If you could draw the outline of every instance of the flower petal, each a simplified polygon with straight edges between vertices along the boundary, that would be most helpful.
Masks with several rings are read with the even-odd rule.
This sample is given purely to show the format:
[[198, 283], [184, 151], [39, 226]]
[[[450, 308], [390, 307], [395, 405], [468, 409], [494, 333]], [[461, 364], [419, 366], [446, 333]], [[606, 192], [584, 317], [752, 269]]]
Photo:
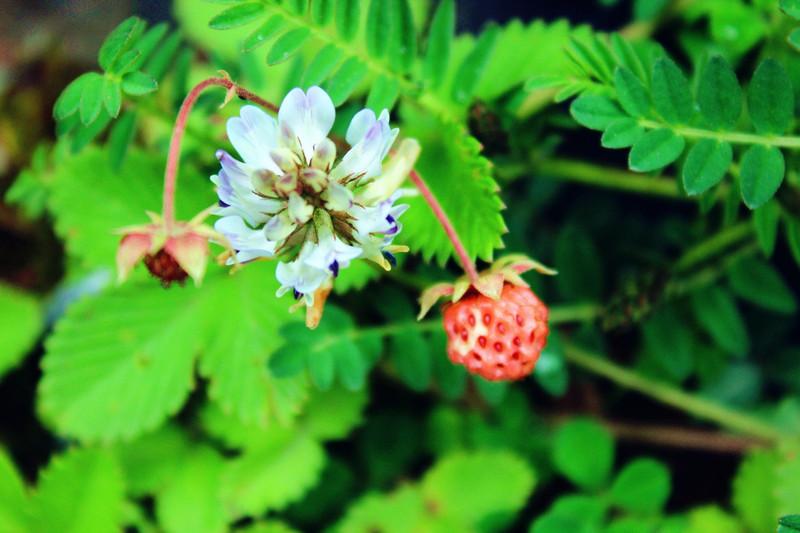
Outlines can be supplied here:
[[207, 238], [193, 233], [188, 233], [180, 236], [168, 238], [164, 246], [164, 250], [175, 259], [178, 264], [194, 281], [199, 286], [206, 271], [209, 252]]
[[287, 124], [298, 140], [302, 148], [306, 161], [310, 161], [314, 153], [315, 145], [327, 136], [334, 122], [335, 116], [335, 109], [332, 101], [326, 92], [318, 86], [311, 86], [305, 94], [300, 88], [292, 89], [283, 100], [278, 113], [278, 122]]
[[309, 249], [308, 254], [302, 259], [304, 263], [319, 269], [329, 270], [334, 276], [338, 275], [338, 270], [349, 266], [351, 260], [356, 258], [364, 252], [360, 247], [348, 245], [334, 236], [330, 228], [326, 226], [323, 226], [318, 229], [318, 244], [309, 243], [304, 247]]
[[331, 179], [338, 181], [349, 176], [361, 176], [361, 181], [381, 174], [381, 164], [398, 133], [398, 129], [390, 129], [388, 122], [388, 112], [383, 112], [378, 120], [364, 110], [357, 114], [348, 131], [348, 139], [359, 139], [345, 155], [339, 165], [330, 173]]
[[269, 152], [277, 146], [276, 134], [277, 130], [277, 124], [276, 120], [258, 107], [251, 105], [246, 105], [241, 108], [239, 117], [231, 117], [227, 122], [227, 131], [229, 139], [245, 163], [257, 169], [265, 168], [275, 172], [279, 170], [269, 156]]
[[[236, 215], [230, 215], [217, 220], [214, 225], [214, 229], [225, 236], [231, 245], [237, 252], [237, 259], [241, 262], [247, 261], [259, 257], [273, 257], [275, 248], [275, 243], [268, 240], [263, 230], [253, 230], [246, 225], [242, 218]], [[233, 263], [233, 259], [229, 259], [229, 264]]]

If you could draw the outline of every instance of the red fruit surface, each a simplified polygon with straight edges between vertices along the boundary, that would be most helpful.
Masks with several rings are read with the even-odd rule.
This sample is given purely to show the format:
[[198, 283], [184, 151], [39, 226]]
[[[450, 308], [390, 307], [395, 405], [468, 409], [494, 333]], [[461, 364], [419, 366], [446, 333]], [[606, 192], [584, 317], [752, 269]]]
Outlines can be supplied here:
[[188, 274], [177, 262], [171, 255], [162, 248], [155, 255], [147, 254], [144, 258], [144, 262], [150, 273], [156, 277], [161, 279], [162, 286], [168, 288], [172, 282], [177, 282], [182, 285], [188, 276]]
[[505, 283], [500, 299], [496, 301], [471, 289], [458, 302], [446, 305], [444, 311], [444, 327], [448, 337], [448, 356], [453, 363], [465, 365], [470, 372], [477, 374], [490, 381], [521, 379], [532, 372], [546, 341], [549, 330], [547, 324], [549, 310], [528, 288]]

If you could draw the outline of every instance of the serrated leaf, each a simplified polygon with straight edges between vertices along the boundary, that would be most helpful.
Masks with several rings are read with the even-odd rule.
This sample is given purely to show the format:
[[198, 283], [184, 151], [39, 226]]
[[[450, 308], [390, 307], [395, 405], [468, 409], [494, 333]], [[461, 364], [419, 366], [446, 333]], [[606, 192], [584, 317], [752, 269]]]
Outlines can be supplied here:
[[243, 454], [227, 462], [221, 475], [220, 496], [225, 504], [230, 518], [235, 519], [248, 515], [253, 516], [261, 515], [270, 510], [281, 510], [291, 503], [301, 498], [318, 480], [326, 459], [325, 452], [319, 442], [302, 433], [298, 433], [287, 428], [275, 427], [264, 434], [259, 444], [248, 448]]
[[420, 484], [420, 489], [427, 501], [443, 515], [451, 517], [470, 528], [485, 530], [502, 530], [523, 506], [534, 487], [536, 479], [534, 473], [523, 459], [510, 452], [498, 450], [473, 453], [454, 453], [438, 461], [425, 475]]
[[264, 3], [257, 1], [250, 2], [242, 2], [224, 10], [212, 18], [209, 22], [209, 27], [213, 29], [220, 30], [228, 29], [238, 27], [253, 21], [260, 17], [266, 9]]
[[782, 183], [785, 172], [785, 161], [782, 153], [776, 146], [753, 145], [745, 153], [742, 159], [740, 170], [742, 199], [751, 210], [757, 208], [772, 198]]
[[306, 27], [300, 27], [289, 31], [277, 39], [271, 48], [267, 55], [267, 64], [271, 66], [275, 65], [287, 60], [298, 51], [301, 46], [310, 39], [311, 35], [310, 29]]
[[61, 120], [77, 111], [80, 105], [83, 92], [87, 84], [94, 79], [100, 77], [100, 74], [93, 72], [88, 72], [83, 74], [71, 82], [62, 92], [55, 104], [53, 112], [56, 119]]
[[651, 108], [650, 97], [642, 81], [632, 72], [624, 66], [618, 66], [615, 71], [614, 79], [617, 96], [621, 106], [627, 113], [633, 117], [644, 117], [648, 116]]
[[0, 283], [0, 379], [9, 370], [17, 365], [32, 347], [43, 326], [40, 306], [35, 297], [5, 284]]
[[397, 335], [392, 336], [390, 340], [390, 354], [394, 363], [403, 382], [415, 391], [422, 391], [428, 388], [431, 376], [431, 355], [427, 347], [425, 340], [419, 331], [413, 325], [400, 330]]
[[242, 44], [242, 52], [250, 52], [268, 41], [279, 31], [285, 26], [286, 21], [282, 15], [275, 13], [268, 17], [259, 27], [246, 37]]
[[601, 138], [601, 146], [612, 149], [629, 147], [636, 143], [643, 136], [645, 132], [644, 128], [640, 126], [636, 120], [629, 118], [623, 118], [615, 120], [608, 125]]
[[730, 293], [718, 287], [712, 287], [693, 293], [691, 300], [693, 310], [699, 325], [709, 334], [716, 344], [730, 353], [739, 357], [743, 357], [749, 352], [750, 346], [749, 337], [743, 320]]
[[9, 533], [26, 533], [31, 531], [29, 520], [29, 506], [26, 496], [26, 491], [24, 483], [13, 462], [1, 447], [0, 449], [0, 530]]
[[389, 59], [394, 67], [402, 73], [406, 73], [410, 70], [417, 55], [417, 38], [411, 6], [408, 0], [391, 0], [392, 16], [393, 19], [391, 37], [389, 41]]
[[336, 533], [354, 533], [374, 530], [390, 532], [397, 530], [399, 523], [405, 529], [401, 530], [410, 533], [416, 531], [431, 531], [433, 521], [426, 509], [424, 498], [416, 487], [406, 485], [399, 488], [393, 493], [386, 495], [375, 492], [368, 492], [355, 501], [347, 510], [346, 514], [339, 520], [332, 530]]
[[483, 31], [476, 41], [472, 50], [464, 59], [458, 68], [453, 81], [451, 95], [454, 101], [458, 103], [465, 103], [472, 95], [480, 80], [489, 62], [500, 35], [500, 28], [494, 24], [489, 24]]
[[189, 435], [177, 425], [167, 424], [155, 431], [142, 435], [131, 441], [117, 443], [113, 446], [112, 451], [123, 471], [126, 483], [126, 490], [129, 495], [139, 498], [158, 493], [167, 486], [183, 466], [182, 461], [189, 451], [192, 445]]
[[88, 126], [96, 119], [103, 104], [103, 96], [102, 96], [105, 80], [103, 76], [97, 75], [90, 78], [83, 90], [80, 99], [80, 116], [81, 122], [84, 126]]
[[570, 106], [570, 113], [577, 122], [588, 128], [601, 131], [605, 130], [615, 121], [622, 118], [626, 118], [625, 114], [617, 105], [614, 101], [607, 97], [599, 95], [584, 95], [574, 100]]
[[631, 169], [642, 172], [647, 172], [663, 168], [676, 160], [684, 150], [685, 144], [685, 139], [675, 133], [670, 129], [662, 128], [648, 132], [638, 141], [634, 144], [629, 155], [629, 165]]
[[754, 258], [745, 258], [734, 263], [728, 274], [731, 288], [738, 296], [764, 308], [777, 312], [787, 314], [793, 314], [797, 309], [797, 302], [793, 292], [780, 275], [768, 262]]
[[120, 85], [118, 81], [109, 79], [105, 81], [103, 89], [103, 104], [107, 112], [111, 117], [115, 118], [118, 116], [121, 104], [121, 100]]
[[87, 448], [75, 448], [62, 455], [54, 457], [41, 475], [37, 489], [32, 499], [32, 531], [43, 533], [102, 533], [118, 530], [121, 526], [124, 495], [124, 487], [121, 473], [113, 457], [106, 451]]
[[327, 86], [327, 91], [335, 106], [344, 102], [356, 87], [364, 78], [367, 72], [367, 65], [360, 60], [357, 56], [352, 56], [345, 60], [334, 75], [329, 80]]
[[371, 89], [367, 98], [366, 107], [374, 110], [378, 114], [384, 109], [391, 109], [394, 105], [400, 93], [400, 87], [398, 79], [394, 77], [385, 75], [381, 75], [375, 82]]
[[348, 42], [353, 40], [358, 33], [360, 8], [360, 0], [337, 0], [336, 6], [335, 21], [338, 34], [344, 40]]
[[367, 15], [365, 37], [366, 48], [369, 55], [376, 58], [380, 58], [386, 53], [389, 43], [388, 37], [392, 26], [392, 11], [391, 6], [392, 0], [369, 0], [369, 4]]
[[430, 88], [437, 88], [440, 84], [449, 64], [451, 44], [455, 30], [455, 7], [454, 0], [442, 0], [439, 4], [433, 17], [427, 39], [427, 43], [423, 67], [423, 76]]
[[800, 19], [800, 0], [779, 0], [778, 7], [785, 13], [789, 16], [796, 19]]
[[[462, 125], [442, 119], [409, 106], [402, 106], [401, 110], [406, 128], [403, 134], [417, 139], [424, 148], [415, 166], [445, 212], [464, 245], [469, 256], [490, 260], [496, 247], [502, 246], [501, 236], [506, 230], [500, 211], [503, 206], [497, 194], [497, 186], [491, 175], [487, 160], [479, 155], [480, 147], [475, 139], [467, 135]], [[403, 216], [404, 228], [399, 241], [422, 253], [424, 259], [435, 257], [441, 264], [453, 255], [452, 245], [441, 227], [422, 198], [411, 197], [406, 201], [411, 207]]]
[[129, 72], [122, 77], [121, 84], [121, 89], [129, 95], [138, 96], [147, 94], [156, 90], [158, 86], [157, 82], [152, 77], [145, 73], [140, 71], [135, 72]]
[[741, 112], [742, 102], [742, 93], [736, 75], [725, 59], [721, 56], [714, 56], [706, 63], [699, 80], [697, 90], [697, 98], [701, 113], [708, 125], [715, 129], [730, 130], [735, 126]]
[[753, 218], [752, 218], [759, 244], [762, 250], [767, 257], [772, 256], [777, 239], [780, 214], [777, 206], [774, 201], [770, 201], [753, 211]]
[[688, 122], [692, 113], [693, 99], [686, 77], [678, 66], [669, 57], [661, 57], [654, 63], [652, 77], [652, 95], [654, 106], [665, 121], [672, 124], [682, 124]]
[[793, 117], [794, 107], [794, 93], [791, 81], [783, 66], [776, 60], [772, 58], [767, 58], [759, 65], [754, 74], [748, 92], [749, 113], [754, 126], [760, 133], [780, 135], [787, 130]]
[[109, 163], [112, 169], [116, 171], [120, 168], [123, 163], [136, 131], [136, 111], [132, 110], [125, 113], [115, 122], [110, 131], [108, 139], [108, 151]]
[[609, 495], [612, 503], [632, 513], [651, 514], [661, 512], [669, 496], [671, 488], [670, 473], [666, 466], [657, 460], [645, 458], [635, 460], [626, 465], [617, 476], [612, 485]]
[[108, 36], [101, 46], [98, 55], [98, 61], [102, 69], [108, 71], [115, 59], [120, 55], [143, 28], [144, 24], [141, 20], [136, 17], [130, 17], [118, 25]]
[[330, 23], [334, 16], [336, 4], [336, 0], [314, 0], [311, 4], [311, 12], [312, 20], [317, 26], [324, 27]]
[[703, 139], [690, 149], [684, 166], [682, 176], [685, 190], [690, 195], [700, 194], [720, 182], [727, 172], [732, 162], [733, 152], [729, 142], [712, 139]]
[[600, 487], [607, 481], [612, 469], [614, 457], [614, 443], [608, 432], [596, 423], [588, 419], [577, 419], [567, 423], [557, 430], [553, 448], [553, 459], [555, 467], [564, 475], [574, 483], [586, 489], [596, 489]]
[[176, 459], [180, 464], [164, 489], [160, 491], [156, 499], [155, 512], [158, 522], [167, 533], [179, 533], [185, 531], [196, 533], [215, 533], [225, 531], [228, 522], [225, 508], [218, 495], [220, 477], [224, 467], [224, 460], [217, 451], [207, 445], [187, 450], [186, 454]]

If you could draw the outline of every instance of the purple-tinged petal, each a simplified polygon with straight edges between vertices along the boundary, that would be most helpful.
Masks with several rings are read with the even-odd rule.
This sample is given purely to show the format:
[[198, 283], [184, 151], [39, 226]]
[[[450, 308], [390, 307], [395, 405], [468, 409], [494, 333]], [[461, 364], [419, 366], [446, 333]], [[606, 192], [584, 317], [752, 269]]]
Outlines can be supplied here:
[[277, 172], [278, 170], [268, 155], [271, 150], [275, 148], [277, 143], [276, 138], [277, 124], [276, 120], [258, 107], [251, 105], [246, 105], [241, 108], [239, 117], [231, 117], [227, 123], [227, 131], [229, 139], [246, 164], [259, 169], [265, 168]]
[[299, 141], [307, 162], [310, 161], [314, 153], [315, 145], [327, 136], [334, 122], [335, 116], [335, 109], [332, 101], [326, 92], [318, 86], [311, 86], [305, 94], [299, 87], [291, 90], [283, 100], [278, 113], [278, 122], [287, 124]]

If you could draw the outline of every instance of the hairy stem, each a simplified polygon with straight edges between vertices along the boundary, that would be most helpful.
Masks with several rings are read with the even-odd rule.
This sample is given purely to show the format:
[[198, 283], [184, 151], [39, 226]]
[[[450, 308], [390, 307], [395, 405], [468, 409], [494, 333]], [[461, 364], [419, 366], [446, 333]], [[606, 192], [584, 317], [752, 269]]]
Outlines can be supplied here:
[[219, 77], [217, 78], [209, 78], [197, 84], [188, 94], [181, 105], [177, 118], [174, 125], [170, 142], [164, 182], [163, 201], [163, 215], [166, 226], [173, 226], [175, 214], [175, 189], [180, 152], [180, 145], [186, 129], [186, 124], [190, 113], [199, 96], [206, 88], [215, 86], [224, 87], [240, 98], [253, 102], [277, 114], [277, 106], [244, 89], [228, 78]]
[[425, 200], [431, 209], [434, 215], [442, 226], [445, 232], [461, 262], [462, 267], [472, 282], [477, 281], [478, 274], [475, 266], [469, 257], [451, 222], [432, 193], [418, 173], [412, 169], [409, 175], [410, 179], [418, 189]]
[[642, 376], [595, 354], [571, 344], [565, 344], [564, 355], [568, 361], [591, 372], [607, 378], [618, 384], [644, 394], [658, 401], [679, 409], [696, 417], [714, 422], [721, 426], [771, 442], [793, 437], [790, 433], [752, 416], [738, 412], [714, 402], [683, 391], [674, 387]]

